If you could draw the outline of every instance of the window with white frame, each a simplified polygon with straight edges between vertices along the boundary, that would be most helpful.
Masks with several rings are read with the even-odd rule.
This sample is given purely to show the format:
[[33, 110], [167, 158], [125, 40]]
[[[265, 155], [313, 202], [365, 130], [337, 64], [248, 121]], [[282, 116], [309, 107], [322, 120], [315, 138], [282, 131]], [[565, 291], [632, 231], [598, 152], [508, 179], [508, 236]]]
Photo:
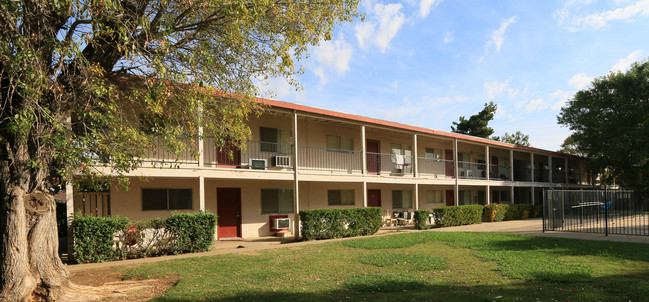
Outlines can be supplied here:
[[291, 130], [280, 129], [274, 128], [260, 127], [260, 151], [264, 152], [268, 152], [281, 153], [286, 154], [291, 153], [292, 135]]
[[144, 211], [149, 210], [186, 210], [192, 209], [192, 189], [182, 189], [160, 188], [142, 188], [142, 208]]
[[402, 165], [404, 164], [408, 165], [412, 163], [412, 153], [411, 146], [403, 144], [391, 143], [391, 158], [392, 162], [398, 165]]
[[354, 190], [328, 190], [328, 206], [349, 205], [355, 205], [355, 195]]
[[443, 197], [443, 191], [441, 190], [429, 190], [427, 191], [426, 192], [426, 202], [429, 203], [442, 203], [444, 202]]
[[332, 135], [326, 135], [326, 148], [330, 150], [337, 151], [354, 151], [354, 141], [353, 137], [349, 137]]
[[461, 205], [468, 205], [472, 204], [471, 197], [471, 191], [467, 190], [461, 190], [459, 191], [458, 192], [458, 204]]
[[425, 150], [425, 157], [426, 159], [441, 160], [443, 159], [443, 149], [427, 148]]
[[288, 214], [293, 213], [293, 190], [289, 189], [261, 189], [261, 214]]
[[392, 193], [392, 205], [393, 209], [408, 209], [412, 208], [412, 191], [408, 190], [393, 190]]

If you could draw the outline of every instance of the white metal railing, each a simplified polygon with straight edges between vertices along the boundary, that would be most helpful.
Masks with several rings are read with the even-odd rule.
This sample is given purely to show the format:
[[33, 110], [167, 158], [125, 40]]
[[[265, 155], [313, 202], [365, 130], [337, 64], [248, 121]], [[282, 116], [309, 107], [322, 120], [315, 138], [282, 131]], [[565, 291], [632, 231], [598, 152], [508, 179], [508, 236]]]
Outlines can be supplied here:
[[298, 146], [298, 169], [303, 170], [328, 171], [333, 172], [362, 173], [362, 152], [360, 151], [343, 150], [318, 147]]
[[439, 178], [454, 177], [454, 161], [452, 160], [435, 159], [418, 157], [417, 160], [417, 170], [419, 174], [424, 175], [431, 175]]
[[412, 156], [393, 154], [378, 153], [366, 152], [367, 160], [367, 173], [374, 173], [384, 175], [412, 175], [413, 173]]

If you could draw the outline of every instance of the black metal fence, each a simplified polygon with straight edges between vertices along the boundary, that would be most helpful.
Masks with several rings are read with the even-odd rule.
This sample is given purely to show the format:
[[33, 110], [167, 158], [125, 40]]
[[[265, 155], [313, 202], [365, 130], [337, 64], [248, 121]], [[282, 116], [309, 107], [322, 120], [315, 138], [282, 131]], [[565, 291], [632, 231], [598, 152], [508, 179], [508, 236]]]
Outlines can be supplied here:
[[543, 231], [560, 231], [592, 233], [649, 236], [649, 192], [641, 191], [615, 190], [545, 190], [543, 198]]

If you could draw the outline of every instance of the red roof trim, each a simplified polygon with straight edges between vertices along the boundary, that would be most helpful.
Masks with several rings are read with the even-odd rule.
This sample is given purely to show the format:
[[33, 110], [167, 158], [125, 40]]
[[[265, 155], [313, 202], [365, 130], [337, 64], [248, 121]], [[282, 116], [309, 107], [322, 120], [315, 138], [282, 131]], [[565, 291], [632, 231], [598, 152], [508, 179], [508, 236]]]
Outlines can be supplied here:
[[450, 138], [456, 138], [462, 141], [472, 142], [484, 144], [523, 151], [533, 152], [572, 158], [579, 158], [579, 157], [564, 153], [551, 151], [537, 148], [520, 146], [471, 136], [419, 127], [367, 117], [339, 112], [291, 103], [261, 98], [256, 98], [257, 102], [268, 105], [272, 107], [300, 111], [329, 117], [333, 117], [350, 120], [358, 122], [372, 124], [421, 133]]

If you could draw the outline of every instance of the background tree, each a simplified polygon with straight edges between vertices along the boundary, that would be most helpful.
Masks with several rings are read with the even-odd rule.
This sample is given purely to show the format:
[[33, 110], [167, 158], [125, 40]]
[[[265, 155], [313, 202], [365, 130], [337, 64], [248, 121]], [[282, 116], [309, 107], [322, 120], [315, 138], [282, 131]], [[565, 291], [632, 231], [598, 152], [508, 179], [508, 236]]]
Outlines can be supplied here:
[[245, 123], [248, 114], [258, 112], [263, 107], [248, 100], [256, 94], [255, 81], [270, 77], [284, 77], [297, 86], [293, 76], [302, 69], [295, 63], [305, 56], [308, 47], [330, 37], [335, 26], [358, 16], [356, 11], [359, 0], [322, 1], [232, 0], [183, 1], [105, 0], [88, 1], [70, 0], [16, 1], [0, 1], [0, 95], [3, 110], [0, 119], [0, 263], [0, 301], [23, 301], [37, 298], [66, 300], [72, 292], [67, 270], [58, 257], [55, 205], [49, 189], [72, 179], [72, 175], [93, 175], [98, 173], [94, 166], [103, 165], [120, 175], [137, 167], [146, 151], [159, 143], [176, 152], [189, 147], [175, 138], [182, 134], [188, 137], [188, 144], [195, 144], [200, 126], [204, 135], [214, 136], [218, 146], [227, 142], [241, 146], [251, 134]]
[[590, 159], [589, 168], [606, 176], [605, 181], [610, 181], [614, 178], [619, 184], [632, 187], [643, 188], [649, 187], [649, 62], [636, 63], [626, 72], [611, 73], [603, 77], [595, 79], [588, 88], [576, 93], [573, 98], [562, 108], [558, 118], [559, 123], [568, 127], [574, 132], [571, 136], [572, 143]]
[[506, 132], [505, 133], [502, 137], [497, 136], [493, 136], [492, 139], [494, 140], [512, 144], [528, 147], [532, 145], [529, 142], [529, 135], [524, 134], [520, 131], [516, 131], [516, 133], [512, 134], [510, 134]]
[[587, 155], [581, 148], [573, 136], [574, 135], [569, 135], [564, 141], [561, 145], [560, 147], [562, 147], [557, 151], [578, 156], [582, 157], [586, 157]]
[[494, 130], [487, 126], [489, 122], [494, 119], [494, 115], [497, 109], [497, 105], [492, 102], [489, 103], [485, 103], [485, 106], [483, 110], [476, 114], [471, 116], [467, 121], [464, 116], [460, 116], [459, 122], [453, 122], [453, 126], [451, 126], [452, 132], [474, 136], [485, 138], [489, 138], [493, 134]]

